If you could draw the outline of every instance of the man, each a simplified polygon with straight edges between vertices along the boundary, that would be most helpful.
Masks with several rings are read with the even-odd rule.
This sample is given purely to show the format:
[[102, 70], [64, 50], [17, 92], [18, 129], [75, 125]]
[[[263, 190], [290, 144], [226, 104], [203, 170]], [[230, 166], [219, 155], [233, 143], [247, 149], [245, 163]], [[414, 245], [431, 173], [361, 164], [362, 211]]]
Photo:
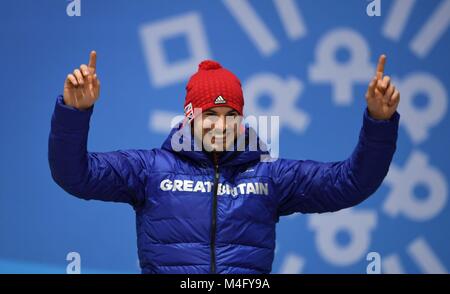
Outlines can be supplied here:
[[[173, 129], [161, 148], [149, 150], [127, 150], [101, 153], [86, 151], [89, 123], [95, 101], [99, 98], [100, 83], [96, 74], [96, 53], [92, 51], [88, 65], [82, 65], [66, 77], [63, 96], [58, 97], [52, 119], [49, 143], [49, 161], [53, 179], [67, 192], [80, 198], [129, 203], [135, 209], [140, 264], [143, 273], [270, 273], [275, 245], [275, 226], [281, 216], [297, 212], [306, 213], [332, 212], [358, 204], [377, 190], [388, 171], [396, 146], [399, 115], [396, 111], [401, 96], [388, 76], [384, 76], [385, 55], [380, 56], [376, 75], [370, 83], [366, 95], [367, 104], [358, 143], [350, 157], [346, 160], [326, 163], [307, 160], [262, 160], [267, 153], [259, 148], [252, 150], [249, 143], [251, 130], [242, 127], [240, 118], [243, 114], [244, 101], [240, 81], [236, 76], [216, 62], [208, 60], [200, 63], [198, 72], [191, 77], [186, 87], [185, 112], [186, 117], [182, 125]], [[179, 148], [185, 139], [192, 148]], [[200, 115], [196, 114], [195, 109], [201, 109]], [[179, 134], [192, 134], [183, 137]]]

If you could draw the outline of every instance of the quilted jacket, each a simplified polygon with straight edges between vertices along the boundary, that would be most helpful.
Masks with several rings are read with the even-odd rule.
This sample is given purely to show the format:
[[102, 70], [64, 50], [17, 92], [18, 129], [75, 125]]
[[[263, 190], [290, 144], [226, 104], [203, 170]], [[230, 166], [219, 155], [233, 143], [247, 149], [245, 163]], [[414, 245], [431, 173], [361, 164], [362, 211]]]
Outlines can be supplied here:
[[280, 216], [296, 213], [319, 213], [335, 211], [357, 205], [376, 191], [386, 175], [396, 147], [399, 116], [397, 112], [388, 120], [373, 120], [365, 109], [358, 142], [350, 157], [341, 161], [327, 162], [281, 159], [266, 161], [261, 160], [262, 151], [250, 151], [247, 145], [244, 151], [225, 152], [216, 160], [203, 151], [174, 151], [171, 147], [171, 139], [178, 129], [173, 129], [161, 147], [147, 150], [122, 150], [110, 152], [88, 152], [87, 147], [89, 124], [93, 109], [81, 111], [64, 104], [62, 96], [58, 96], [51, 122], [48, 157], [52, 176], [56, 183], [69, 193], [83, 199], [129, 203], [133, 207], [136, 215], [137, 243], [142, 273], [270, 273], [274, 256], [275, 242], [275, 228]]

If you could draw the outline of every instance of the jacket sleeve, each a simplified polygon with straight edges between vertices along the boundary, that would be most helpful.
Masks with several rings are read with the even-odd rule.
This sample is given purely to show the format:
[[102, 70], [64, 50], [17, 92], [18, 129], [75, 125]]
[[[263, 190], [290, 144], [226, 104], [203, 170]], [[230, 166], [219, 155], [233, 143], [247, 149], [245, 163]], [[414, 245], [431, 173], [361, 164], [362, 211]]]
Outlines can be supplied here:
[[309, 160], [287, 160], [279, 159], [274, 163], [273, 178], [278, 195], [278, 215], [287, 215], [295, 212], [310, 213], [316, 213], [331, 212], [354, 206], [366, 199], [378, 189], [387, 173], [396, 148], [397, 135], [400, 116], [396, 111], [389, 120], [376, 120], [370, 117], [366, 108], [363, 119], [363, 125], [360, 132], [358, 142], [350, 157], [343, 161], [329, 162], [320, 162]]
[[88, 200], [93, 199], [105, 201], [124, 202], [136, 206], [142, 203], [145, 198], [144, 194], [147, 171], [150, 160], [151, 151], [141, 150], [128, 150], [108, 152], [87, 152], [87, 143], [90, 118], [94, 108], [83, 111], [64, 104], [63, 98], [60, 94], [57, 99], [51, 122], [51, 129], [49, 137], [48, 156], [51, 174], [56, 183], [67, 192], [77, 197]]

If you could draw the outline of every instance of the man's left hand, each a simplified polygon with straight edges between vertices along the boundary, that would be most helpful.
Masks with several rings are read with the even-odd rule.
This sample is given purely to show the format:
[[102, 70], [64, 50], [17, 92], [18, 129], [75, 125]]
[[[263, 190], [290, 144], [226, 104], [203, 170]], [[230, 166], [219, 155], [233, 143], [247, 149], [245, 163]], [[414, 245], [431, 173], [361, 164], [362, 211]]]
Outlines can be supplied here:
[[384, 74], [384, 69], [386, 61], [386, 57], [383, 53], [380, 57], [378, 62], [376, 75], [369, 84], [367, 92], [365, 97], [367, 102], [369, 114], [372, 118], [380, 120], [386, 120], [390, 119], [395, 112], [399, 104], [400, 100], [400, 94], [398, 90], [392, 82], [390, 77]]

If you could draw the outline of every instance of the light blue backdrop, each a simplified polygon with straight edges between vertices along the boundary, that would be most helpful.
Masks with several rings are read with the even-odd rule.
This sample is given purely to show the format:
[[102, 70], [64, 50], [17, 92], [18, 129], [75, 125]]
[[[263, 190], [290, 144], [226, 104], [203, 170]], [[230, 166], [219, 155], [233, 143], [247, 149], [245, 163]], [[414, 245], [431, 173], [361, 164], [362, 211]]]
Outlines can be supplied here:
[[74, 2], [59, 0], [23, 1], [0, 2], [1, 107], [0, 228], [0, 272], [46, 272], [65, 273], [68, 253], [74, 251], [81, 255], [81, 272], [138, 272], [134, 212], [128, 205], [83, 201], [67, 194], [51, 180], [47, 159], [47, 143], [51, 116], [56, 96], [62, 92], [65, 76], [80, 64], [88, 62], [89, 51], [94, 48], [98, 54], [98, 74], [102, 83], [101, 95], [92, 117], [89, 144], [90, 151], [110, 151], [119, 149], [159, 147], [166, 135], [169, 118], [182, 112], [185, 84], [201, 59], [210, 58], [217, 60], [241, 77], [246, 98], [245, 113], [281, 115], [281, 157], [327, 161], [344, 160], [355, 147], [365, 105], [364, 94], [379, 53], [388, 54], [387, 73], [393, 76], [402, 94], [398, 149], [388, 176], [378, 191], [360, 206], [334, 214], [289, 216], [282, 219], [277, 228], [277, 248], [273, 273], [365, 273], [368, 262], [365, 258], [370, 251], [380, 253], [384, 272], [404, 272], [413, 273], [446, 272], [450, 269], [450, 251], [448, 191], [450, 176], [450, 123], [447, 109], [450, 59], [450, 0], [381, 0], [381, 16], [369, 17], [365, 8], [371, 1], [361, 0], [332, 1], [254, 0], [250, 1], [230, 0], [124, 1], [80, 0], [80, 16], [68, 16], [66, 8]]

